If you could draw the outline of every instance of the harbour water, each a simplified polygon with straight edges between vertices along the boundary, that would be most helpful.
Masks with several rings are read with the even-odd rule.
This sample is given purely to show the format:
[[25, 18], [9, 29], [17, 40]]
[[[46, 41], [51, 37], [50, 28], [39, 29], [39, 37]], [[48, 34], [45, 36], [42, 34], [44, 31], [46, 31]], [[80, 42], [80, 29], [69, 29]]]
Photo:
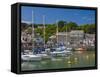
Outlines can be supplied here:
[[66, 68], [70, 68], [85, 67], [90, 67], [95, 66], [95, 51], [74, 51], [73, 54], [65, 57], [53, 57], [50, 59], [44, 59], [40, 61], [33, 61], [29, 62], [31, 61], [26, 62], [22, 62], [21, 64], [21, 68], [23, 71], [28, 70], [36, 70], [51, 69], [55, 69]]

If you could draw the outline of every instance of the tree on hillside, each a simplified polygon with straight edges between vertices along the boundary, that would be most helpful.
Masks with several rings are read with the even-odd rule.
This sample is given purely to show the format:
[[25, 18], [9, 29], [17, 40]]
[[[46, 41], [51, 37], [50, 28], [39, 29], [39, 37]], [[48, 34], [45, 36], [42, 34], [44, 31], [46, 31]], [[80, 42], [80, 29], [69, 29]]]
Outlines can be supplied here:
[[81, 25], [80, 28], [82, 31], [83, 29], [85, 33], [90, 33], [91, 34], [95, 33], [95, 24], [84, 24], [86, 25]]
[[78, 26], [75, 22], [71, 22], [67, 23], [67, 31], [76, 30]]
[[28, 28], [29, 25], [25, 23], [21, 23], [21, 30], [23, 31]]
[[85, 29], [85, 32], [88, 33], [93, 34], [91, 33], [95, 33], [95, 25], [91, 24], [92, 25], [88, 25]]
[[62, 20], [58, 22], [58, 26], [60, 27], [64, 27], [62, 26], [66, 25], [67, 22], [66, 21], [62, 21]]

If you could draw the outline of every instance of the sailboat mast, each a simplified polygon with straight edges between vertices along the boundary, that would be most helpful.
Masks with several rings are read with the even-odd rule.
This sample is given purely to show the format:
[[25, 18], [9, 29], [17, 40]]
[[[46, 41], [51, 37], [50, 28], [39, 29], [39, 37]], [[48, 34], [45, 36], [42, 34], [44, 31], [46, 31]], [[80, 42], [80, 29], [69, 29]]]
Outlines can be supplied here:
[[[34, 37], [34, 13], [32, 9], [32, 47], [34, 50], [34, 39], [33, 41]], [[33, 50], [33, 52], [34, 52], [34, 51]]]
[[43, 15], [43, 27], [44, 29], [43, 29], [44, 41], [44, 47], [45, 49], [45, 15]]
[[57, 28], [56, 28], [57, 40], [57, 45], [58, 43], [58, 20], [56, 20], [56, 24]]
[[66, 26], [66, 49], [67, 47], [67, 24]]

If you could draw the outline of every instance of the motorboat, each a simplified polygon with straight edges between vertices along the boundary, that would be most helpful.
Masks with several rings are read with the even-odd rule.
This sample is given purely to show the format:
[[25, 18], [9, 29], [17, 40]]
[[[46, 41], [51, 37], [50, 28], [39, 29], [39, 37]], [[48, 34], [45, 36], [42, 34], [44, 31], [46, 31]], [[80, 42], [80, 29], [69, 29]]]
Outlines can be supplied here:
[[65, 56], [71, 54], [72, 54], [71, 48], [67, 49], [69, 48], [65, 49], [67, 48], [63, 45], [61, 46], [57, 46], [59, 47], [55, 48], [55, 51], [49, 53], [53, 56]]
[[87, 49], [83, 48], [77, 48], [74, 50], [79, 51], [85, 51]]

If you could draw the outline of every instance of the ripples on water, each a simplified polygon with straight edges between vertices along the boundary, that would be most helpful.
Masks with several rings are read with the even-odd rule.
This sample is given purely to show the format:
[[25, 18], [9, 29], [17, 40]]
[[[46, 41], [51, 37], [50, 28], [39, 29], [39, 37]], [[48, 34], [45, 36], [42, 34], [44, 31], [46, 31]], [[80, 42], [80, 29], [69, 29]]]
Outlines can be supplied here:
[[82, 51], [84, 52], [80, 51], [76, 51], [78, 52], [74, 52], [73, 54], [66, 57], [54, 57], [50, 59], [43, 60], [39, 61], [35, 62], [37, 61], [33, 62], [22, 62], [21, 66], [22, 70], [34, 70], [49, 69], [53, 69], [64, 68], [68, 68], [83, 67], [88, 67], [95, 66], [95, 51], [84, 51], [86, 52]]

